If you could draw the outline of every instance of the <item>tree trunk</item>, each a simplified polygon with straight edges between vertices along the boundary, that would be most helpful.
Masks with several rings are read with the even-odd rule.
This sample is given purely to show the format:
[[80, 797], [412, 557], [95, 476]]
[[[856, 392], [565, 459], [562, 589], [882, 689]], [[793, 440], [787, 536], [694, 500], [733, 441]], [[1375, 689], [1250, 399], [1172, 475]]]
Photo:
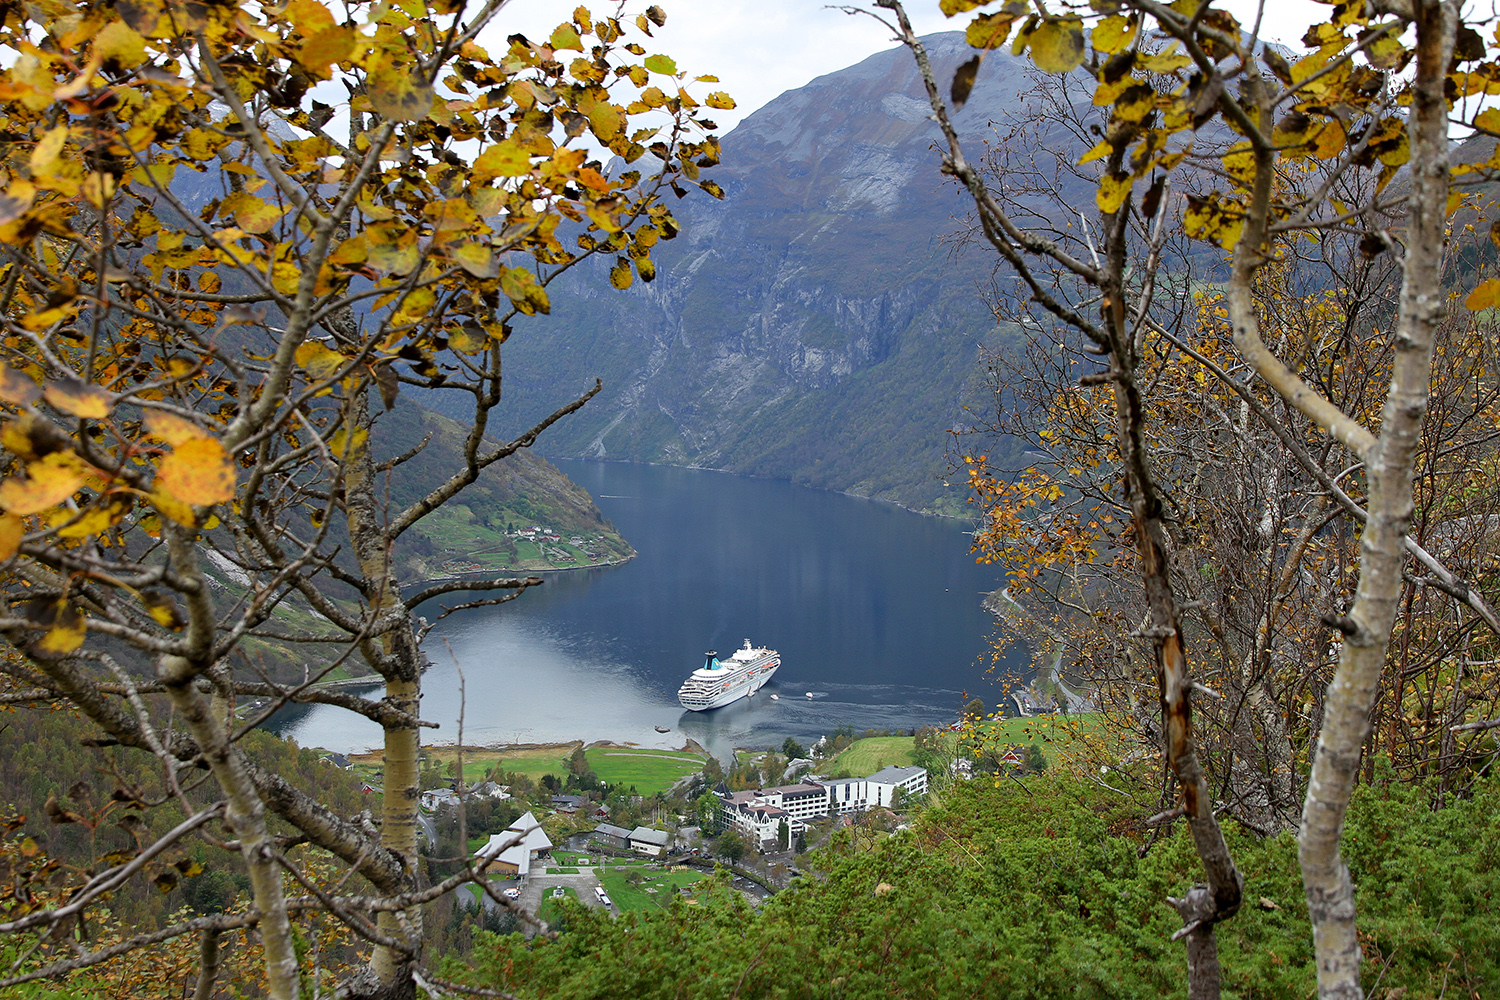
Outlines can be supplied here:
[[[348, 425], [351, 429], [345, 493], [350, 536], [362, 575], [373, 590], [366, 595], [378, 637], [364, 640], [364, 657], [385, 680], [386, 701], [409, 720], [384, 724], [384, 790], [382, 804], [381, 845], [405, 861], [404, 890], [415, 889], [419, 863], [417, 836], [420, 791], [418, 718], [422, 659], [410, 614], [405, 608], [391, 567], [389, 534], [377, 494], [378, 477], [369, 443], [373, 422], [370, 410], [370, 391], [368, 379], [350, 395]], [[353, 995], [396, 999], [415, 995], [411, 967], [419, 951], [422, 934], [420, 908], [399, 912], [380, 912], [376, 927], [386, 937], [411, 942], [412, 952], [401, 952], [380, 944], [375, 948], [367, 974], [350, 985]]]
[[1390, 390], [1384, 406], [1379, 437], [1365, 455], [1369, 513], [1361, 538], [1360, 578], [1354, 605], [1341, 627], [1345, 634], [1337, 670], [1327, 695], [1324, 718], [1303, 811], [1299, 843], [1299, 858], [1314, 935], [1320, 997], [1360, 1000], [1360, 947], [1356, 936], [1354, 886], [1339, 849], [1343, 821], [1358, 772], [1361, 750], [1371, 733], [1373, 707], [1400, 598], [1406, 536], [1413, 510], [1413, 467], [1426, 411], [1434, 337], [1447, 300], [1440, 279], [1448, 192], [1447, 111], [1444, 91], [1458, 20], [1455, 4], [1418, 1], [1412, 4], [1416, 31], [1416, 69], [1409, 126], [1411, 186], [1404, 269]]

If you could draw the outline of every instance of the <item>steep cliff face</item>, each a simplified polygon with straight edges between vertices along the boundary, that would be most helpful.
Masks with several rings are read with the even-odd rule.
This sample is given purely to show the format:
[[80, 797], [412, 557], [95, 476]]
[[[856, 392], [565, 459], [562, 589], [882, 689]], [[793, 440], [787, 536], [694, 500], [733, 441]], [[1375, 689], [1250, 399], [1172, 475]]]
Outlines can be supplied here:
[[[963, 498], [942, 485], [949, 428], [964, 422], [962, 406], [974, 396], [979, 347], [1000, 336], [977, 291], [989, 276], [986, 254], [954, 255], [943, 239], [960, 228], [965, 205], [954, 185], [938, 175], [937, 136], [911, 56], [896, 48], [783, 95], [748, 118], [723, 141], [723, 164], [711, 173], [727, 194], [722, 203], [695, 196], [675, 206], [684, 230], [675, 242], [658, 244], [658, 280], [621, 293], [608, 289], [606, 260], [552, 289], [553, 317], [523, 326], [507, 347], [507, 391], [519, 421], [551, 409], [596, 373], [605, 379], [605, 393], [550, 434], [544, 446], [553, 454], [703, 466], [891, 499], [920, 509], [955, 509]], [[992, 119], [1014, 104], [1026, 82], [1019, 62], [991, 54], [958, 124], [978, 149]], [[942, 80], [972, 52], [957, 32], [926, 39]]]

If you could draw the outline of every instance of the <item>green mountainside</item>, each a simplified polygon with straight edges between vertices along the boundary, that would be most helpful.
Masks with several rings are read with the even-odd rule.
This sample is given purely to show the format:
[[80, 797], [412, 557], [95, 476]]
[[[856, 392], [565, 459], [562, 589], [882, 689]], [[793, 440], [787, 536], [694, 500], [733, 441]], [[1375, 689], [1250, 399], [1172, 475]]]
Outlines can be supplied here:
[[[490, 466], [458, 499], [430, 515], [396, 549], [407, 578], [426, 579], [496, 571], [536, 571], [621, 562], [635, 555], [634, 550], [603, 516], [588, 493], [551, 464], [524, 448]], [[393, 509], [411, 504], [460, 465], [466, 428], [449, 418], [404, 400], [379, 418], [373, 436], [377, 453], [383, 460], [407, 453], [430, 434], [432, 439], [419, 455], [400, 466], [391, 480], [390, 495]]]
[[[659, 277], [621, 293], [608, 287], [608, 259], [593, 261], [551, 286], [552, 317], [520, 326], [507, 346], [506, 395], [519, 426], [565, 401], [597, 374], [605, 380], [604, 393], [550, 435], [544, 446], [551, 454], [714, 468], [891, 500], [918, 509], [953, 512], [964, 503], [962, 491], [943, 486], [950, 429], [968, 425], [964, 405], [985, 402], [978, 380], [980, 348], [998, 345], [1016, 332], [999, 327], [979, 296], [991, 276], [985, 254], [957, 254], [947, 242], [965, 209], [956, 189], [939, 175], [933, 125], [909, 54], [895, 48], [785, 94], [754, 113], [724, 139], [722, 163], [711, 174], [727, 193], [723, 202], [693, 197], [673, 205], [684, 232], [653, 251]], [[1026, 80], [1019, 60], [993, 53], [957, 123], [978, 149], [992, 119], [1016, 105]], [[960, 32], [926, 39], [940, 75], [970, 53]]]

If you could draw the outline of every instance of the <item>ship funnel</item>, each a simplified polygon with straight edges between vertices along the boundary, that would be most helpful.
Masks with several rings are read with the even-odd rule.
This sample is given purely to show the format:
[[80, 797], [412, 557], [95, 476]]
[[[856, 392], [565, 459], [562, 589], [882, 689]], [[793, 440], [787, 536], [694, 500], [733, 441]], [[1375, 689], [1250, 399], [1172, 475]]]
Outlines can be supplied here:
[[717, 654], [717, 650], [710, 650], [705, 653], [706, 660], [704, 669], [713, 670], [718, 668]]

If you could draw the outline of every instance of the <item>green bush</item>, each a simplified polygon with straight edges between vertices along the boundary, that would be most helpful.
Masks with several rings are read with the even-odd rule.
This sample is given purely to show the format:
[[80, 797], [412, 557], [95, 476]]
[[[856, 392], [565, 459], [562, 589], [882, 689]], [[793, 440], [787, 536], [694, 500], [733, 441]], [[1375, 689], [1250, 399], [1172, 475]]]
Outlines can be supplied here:
[[[1165, 900], [1201, 877], [1201, 868], [1182, 823], [1142, 856], [1139, 811], [1104, 790], [1051, 774], [1003, 784], [961, 783], [921, 815], [914, 828], [861, 849], [843, 832], [811, 862], [828, 877], [801, 879], [757, 913], [734, 891], [706, 883], [701, 905], [609, 918], [595, 911], [576, 912], [560, 939], [526, 945], [517, 937], [484, 936], [477, 944], [467, 975], [486, 986], [538, 997], [595, 998], [715, 997], [1149, 998], [1186, 996], [1184, 946], [1169, 939], [1180, 921]], [[1490, 781], [1469, 798], [1433, 810], [1426, 789], [1392, 783], [1359, 790], [1351, 810], [1345, 853], [1355, 880], [1366, 956], [1365, 985], [1405, 991], [1408, 1000], [1439, 995], [1446, 974], [1451, 995], [1491, 995], [1500, 984], [1500, 923], [1493, 918], [1500, 888], [1500, 795]], [[1231, 828], [1228, 839], [1246, 878], [1246, 906], [1218, 930], [1226, 997], [1277, 999], [1315, 994], [1315, 970], [1292, 833], [1265, 839]]]

